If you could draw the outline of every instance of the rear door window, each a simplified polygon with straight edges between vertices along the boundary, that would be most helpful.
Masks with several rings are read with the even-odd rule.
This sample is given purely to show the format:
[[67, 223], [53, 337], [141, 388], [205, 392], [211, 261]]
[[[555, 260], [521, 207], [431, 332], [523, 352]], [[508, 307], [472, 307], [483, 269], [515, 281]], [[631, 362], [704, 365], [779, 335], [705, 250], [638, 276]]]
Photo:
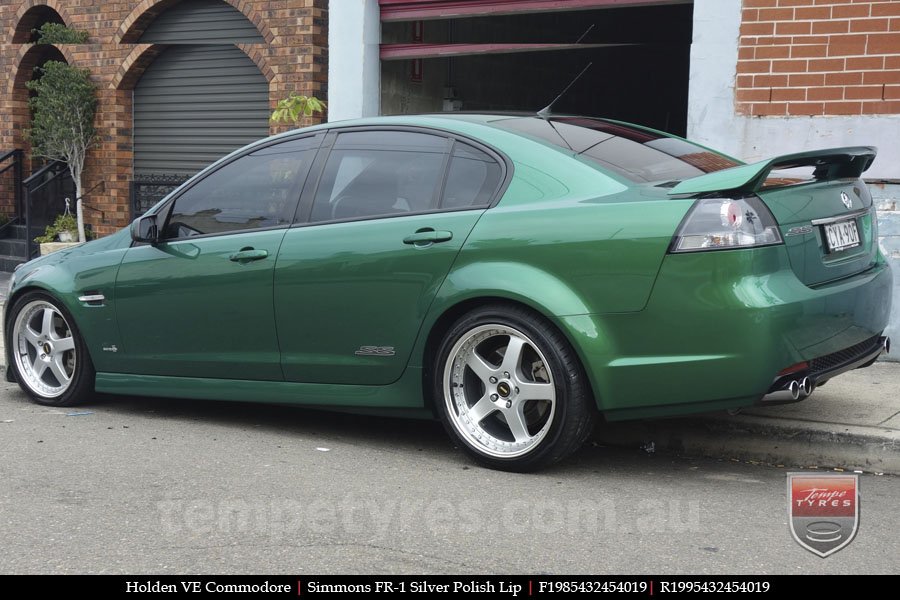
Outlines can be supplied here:
[[374, 130], [339, 134], [324, 167], [314, 199], [310, 222], [318, 222], [426, 212], [438, 208], [439, 189], [445, 165], [449, 143], [448, 139], [441, 136], [414, 132]]

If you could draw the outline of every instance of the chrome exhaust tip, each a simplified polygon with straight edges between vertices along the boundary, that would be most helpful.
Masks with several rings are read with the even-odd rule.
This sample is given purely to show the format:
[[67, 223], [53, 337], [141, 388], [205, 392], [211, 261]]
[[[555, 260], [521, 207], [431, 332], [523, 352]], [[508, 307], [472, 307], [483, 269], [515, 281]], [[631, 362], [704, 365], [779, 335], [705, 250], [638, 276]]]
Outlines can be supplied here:
[[799, 385], [801, 397], [805, 398], [811, 395], [814, 389], [813, 381], [808, 377], [804, 377], [801, 381]]
[[800, 396], [800, 385], [796, 380], [792, 380], [788, 386], [787, 389], [790, 393], [792, 400], [798, 400]]
[[891, 341], [889, 337], [885, 336], [883, 339], [883, 351], [886, 355], [890, 353]]

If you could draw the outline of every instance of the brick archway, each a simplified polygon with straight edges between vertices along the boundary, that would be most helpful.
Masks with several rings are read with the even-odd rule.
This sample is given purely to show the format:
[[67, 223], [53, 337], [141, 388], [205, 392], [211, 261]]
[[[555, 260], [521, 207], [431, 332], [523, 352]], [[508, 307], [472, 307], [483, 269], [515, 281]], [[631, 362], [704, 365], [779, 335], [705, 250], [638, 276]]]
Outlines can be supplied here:
[[[120, 67], [112, 79], [109, 86], [110, 90], [133, 90], [143, 74], [152, 63], [168, 46], [163, 44], [137, 44], [122, 62]], [[266, 54], [251, 44], [237, 44], [236, 47], [240, 49], [254, 62], [271, 86], [276, 77], [276, 73], [270, 65]]]
[[42, 7], [52, 11], [61, 20], [63, 24], [68, 25], [73, 23], [63, 2], [59, 0], [25, 0], [18, 9], [5, 39], [10, 40], [11, 43], [26, 43], [30, 40], [31, 31], [37, 23]]
[[[168, 9], [178, 4], [180, 0], [142, 0], [123, 21], [115, 37], [116, 43], [137, 43], [139, 39], [148, 26], [159, 16]], [[275, 36], [259, 12], [246, 0], [222, 0], [242, 13], [258, 30], [268, 45], [274, 42]]]
[[152, 63], [168, 46], [157, 44], [137, 44], [123, 61], [110, 83], [109, 88], [113, 90], [129, 91], [133, 89], [145, 71]]
[[[124, 59], [106, 89], [116, 107], [115, 116], [108, 119], [105, 124], [110, 132], [107, 144], [116, 151], [110, 153], [114, 164], [105, 182], [106, 188], [110, 195], [128, 201], [126, 206], [130, 208], [132, 201], [131, 183], [134, 178], [134, 90], [149, 67], [168, 49], [174, 47], [166, 44], [136, 44]], [[269, 85], [270, 106], [275, 102], [272, 98], [276, 80], [280, 80], [269, 62], [267, 53], [261, 50], [258, 44], [237, 44], [233, 46], [245, 54], [257, 67]]]
[[28, 104], [29, 93], [25, 84], [32, 80], [34, 68], [50, 60], [57, 60], [61, 59], [69, 64], [74, 64], [74, 59], [70, 50], [64, 46], [42, 45], [24, 45], [19, 50], [13, 62], [17, 66], [14, 77], [10, 79], [6, 91], [6, 96], [8, 100], [8, 114], [12, 115], [14, 147], [26, 147], [23, 132], [28, 126], [30, 119]]

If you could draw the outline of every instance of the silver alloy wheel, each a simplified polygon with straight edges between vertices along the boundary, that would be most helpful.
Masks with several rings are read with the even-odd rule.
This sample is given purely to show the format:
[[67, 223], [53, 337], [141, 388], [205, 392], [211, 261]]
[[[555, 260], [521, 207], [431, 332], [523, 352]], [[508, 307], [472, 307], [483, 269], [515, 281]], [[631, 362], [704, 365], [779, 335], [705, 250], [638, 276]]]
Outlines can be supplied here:
[[41, 300], [36, 300], [27, 304], [18, 314], [14, 322], [12, 339], [16, 345], [13, 356], [25, 385], [36, 394], [49, 398], [59, 397], [70, 387], [75, 370], [77, 360], [74, 339], [68, 323], [59, 310], [51, 303]]
[[546, 358], [534, 342], [520, 331], [504, 325], [489, 324], [476, 327], [465, 333], [450, 350], [443, 372], [444, 401], [453, 427], [469, 444], [482, 453], [495, 458], [513, 458], [522, 456], [537, 448], [550, 429], [556, 409], [556, 390]]

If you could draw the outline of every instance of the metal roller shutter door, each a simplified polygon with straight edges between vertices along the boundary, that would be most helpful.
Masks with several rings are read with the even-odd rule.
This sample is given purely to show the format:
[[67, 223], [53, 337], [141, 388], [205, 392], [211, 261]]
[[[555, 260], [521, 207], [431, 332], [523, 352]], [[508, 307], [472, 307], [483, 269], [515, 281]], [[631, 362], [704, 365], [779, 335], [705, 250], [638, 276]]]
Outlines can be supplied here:
[[226, 154], [250, 142], [268, 135], [268, 83], [253, 61], [235, 46], [215, 45], [173, 45], [166, 50], [149, 66], [134, 90], [134, 166], [136, 176], [154, 174], [177, 175], [191, 175]]

